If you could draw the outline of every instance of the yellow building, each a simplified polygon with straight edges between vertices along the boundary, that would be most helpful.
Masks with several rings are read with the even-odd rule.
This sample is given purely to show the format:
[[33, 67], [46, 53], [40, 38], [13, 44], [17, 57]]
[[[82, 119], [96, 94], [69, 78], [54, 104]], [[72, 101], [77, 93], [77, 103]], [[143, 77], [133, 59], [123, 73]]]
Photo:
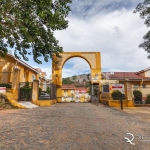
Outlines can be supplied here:
[[63, 84], [62, 87], [62, 102], [71, 102], [75, 101], [75, 87], [76, 86], [72, 85]]
[[38, 74], [39, 72], [35, 69], [27, 64], [21, 60], [16, 59], [15, 57], [9, 54], [4, 58], [0, 58], [0, 82], [2, 83], [6, 82], [4, 83], [12, 83], [12, 77], [14, 69], [17, 68], [20, 70], [20, 75], [19, 82], [32, 82], [34, 80], [39, 78]]
[[[39, 95], [39, 87], [41, 88], [40, 91], [46, 91], [48, 88], [49, 86], [49, 92], [50, 90], [50, 80], [46, 79], [46, 72], [42, 72], [41, 69], [37, 68], [34, 68], [29, 65], [21, 60], [16, 59], [15, 57], [9, 54], [7, 54], [5, 58], [0, 57], [0, 82], [2, 87], [5, 87], [7, 93], [8, 92], [12, 92], [16, 100], [31, 101], [34, 96], [35, 98], [35, 95]], [[35, 80], [37, 82], [38, 88], [33, 85], [33, 81]], [[25, 89], [22, 89], [26, 86], [28, 89], [27, 93], [26, 91], [25, 93]], [[32, 92], [36, 90], [33, 89], [37, 89], [35, 93], [37, 93], [32, 95]]]
[[43, 90], [41, 91], [46, 91], [47, 88], [50, 83], [50, 79], [47, 79], [46, 76], [47, 76], [46, 72], [41, 72], [43, 71], [39, 68], [34, 68], [38, 71], [39, 75], [39, 79], [38, 77], [39, 83], [39, 87]]
[[33, 82], [34, 79], [39, 80], [40, 83], [48, 83], [49, 81], [50, 80], [46, 79], [46, 72], [42, 72], [42, 70], [38, 68], [34, 68], [29, 65], [21, 60], [16, 59], [15, 57], [9, 54], [7, 54], [5, 58], [0, 57], [0, 83], [12, 83], [12, 78], [14, 69], [18, 68], [20, 71], [20, 75], [19, 82]]
[[64, 84], [62, 86], [62, 102], [88, 102], [90, 99], [90, 95], [88, 94], [88, 90], [87, 88], [79, 87], [75, 87], [74, 85], [70, 85]]
[[117, 83], [118, 84], [123, 84], [124, 86], [125, 94], [128, 99], [129, 100], [133, 100], [133, 92], [134, 90], [138, 90], [142, 92], [143, 96], [143, 101], [146, 100], [147, 95], [150, 94], [150, 68], [147, 68], [138, 72], [103, 72], [102, 75], [103, 80], [101, 81], [102, 85], [109, 85], [109, 93], [108, 91], [104, 91], [102, 86], [102, 96], [106, 97], [106, 94], [110, 99], [111, 95], [110, 93], [111, 93], [113, 89], [112, 90], [112, 85]]

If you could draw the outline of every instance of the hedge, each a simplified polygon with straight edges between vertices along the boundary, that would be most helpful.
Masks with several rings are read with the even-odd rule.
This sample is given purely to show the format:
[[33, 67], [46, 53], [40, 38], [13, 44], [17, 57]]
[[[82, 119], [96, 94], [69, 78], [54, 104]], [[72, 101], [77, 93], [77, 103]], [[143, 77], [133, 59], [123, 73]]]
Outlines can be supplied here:
[[149, 95], [148, 93], [147, 98], [145, 102], [146, 104], [150, 104], [150, 93]]
[[138, 90], [134, 90], [133, 93], [134, 97], [134, 101], [137, 102], [142, 102], [142, 92]]
[[0, 87], [12, 88], [12, 85], [9, 83], [0, 83]]
[[121, 96], [121, 93], [122, 95], [122, 99], [125, 99], [125, 95], [123, 94], [119, 91], [120, 90], [116, 90], [114, 91], [113, 91], [111, 95], [112, 95], [113, 100], [119, 100]]

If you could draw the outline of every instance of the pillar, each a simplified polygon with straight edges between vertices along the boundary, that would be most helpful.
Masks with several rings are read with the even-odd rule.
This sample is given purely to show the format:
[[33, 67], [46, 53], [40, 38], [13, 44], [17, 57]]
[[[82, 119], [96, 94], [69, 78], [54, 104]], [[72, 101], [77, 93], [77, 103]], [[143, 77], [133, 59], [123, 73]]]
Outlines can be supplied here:
[[132, 100], [132, 92], [131, 83], [126, 82], [125, 90], [126, 94], [127, 100]]
[[134, 104], [132, 98], [132, 88], [131, 83], [127, 82], [126, 81], [125, 92], [126, 90], [127, 103], [127, 107], [134, 107]]
[[57, 89], [56, 98], [57, 96], [57, 102], [62, 102], [62, 98], [61, 100], [62, 96], [62, 90], [60, 86], [58, 86]]
[[20, 77], [20, 69], [18, 68], [14, 68], [12, 78], [12, 91], [14, 92], [18, 91], [19, 87]]
[[34, 101], [38, 100], [39, 90], [39, 81], [38, 80], [34, 80], [33, 82], [32, 91], [32, 101]]

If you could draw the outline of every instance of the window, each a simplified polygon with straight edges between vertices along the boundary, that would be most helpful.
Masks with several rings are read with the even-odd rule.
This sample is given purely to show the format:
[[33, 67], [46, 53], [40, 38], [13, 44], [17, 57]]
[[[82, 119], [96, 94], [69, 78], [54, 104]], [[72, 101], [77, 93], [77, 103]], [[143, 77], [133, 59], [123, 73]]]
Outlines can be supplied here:
[[107, 84], [108, 85], [103, 85], [103, 92], [109, 92], [109, 85]]
[[142, 84], [142, 88], [146, 88], [146, 84]]
[[68, 90], [64, 90], [64, 96], [68, 96]]
[[133, 88], [138, 88], [138, 85], [134, 85]]
[[147, 71], [147, 76], [150, 77], [150, 70]]
[[32, 81], [35, 80], [35, 75], [32, 74]]
[[95, 74], [95, 77], [98, 77], [98, 74]]
[[26, 78], [26, 73], [24, 73], [24, 78]]

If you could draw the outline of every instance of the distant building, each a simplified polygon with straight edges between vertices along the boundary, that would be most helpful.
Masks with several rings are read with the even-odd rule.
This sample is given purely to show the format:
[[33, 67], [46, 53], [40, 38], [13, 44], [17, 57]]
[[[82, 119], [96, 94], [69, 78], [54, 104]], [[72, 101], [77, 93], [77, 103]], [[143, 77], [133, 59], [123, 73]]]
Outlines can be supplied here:
[[[132, 92], [132, 95], [130, 95], [130, 99], [133, 99], [133, 91], [136, 90], [140, 90], [142, 92], [143, 96], [143, 100], [145, 100], [147, 96], [147, 94], [150, 94], [150, 67], [148, 68], [147, 68], [137, 72], [103, 72], [102, 75], [102, 81], [104, 85], [102, 89], [102, 93], [103, 91], [105, 94], [105, 96], [107, 92], [111, 92], [111, 86], [107, 88], [108, 83], [112, 82], [110, 83], [114, 84], [117, 83], [124, 84], [125, 88], [127, 86], [129, 87], [126, 89], [130, 90], [131, 88]], [[126, 91], [125, 91], [126, 93], [128, 92]]]
[[75, 86], [71, 84], [69, 85], [65, 84], [65, 86], [63, 83], [62, 88], [62, 102], [69, 102], [73, 101], [78, 102], [85, 102], [89, 101], [90, 97], [90, 95], [88, 93], [88, 89], [86, 88], [75, 87]]

